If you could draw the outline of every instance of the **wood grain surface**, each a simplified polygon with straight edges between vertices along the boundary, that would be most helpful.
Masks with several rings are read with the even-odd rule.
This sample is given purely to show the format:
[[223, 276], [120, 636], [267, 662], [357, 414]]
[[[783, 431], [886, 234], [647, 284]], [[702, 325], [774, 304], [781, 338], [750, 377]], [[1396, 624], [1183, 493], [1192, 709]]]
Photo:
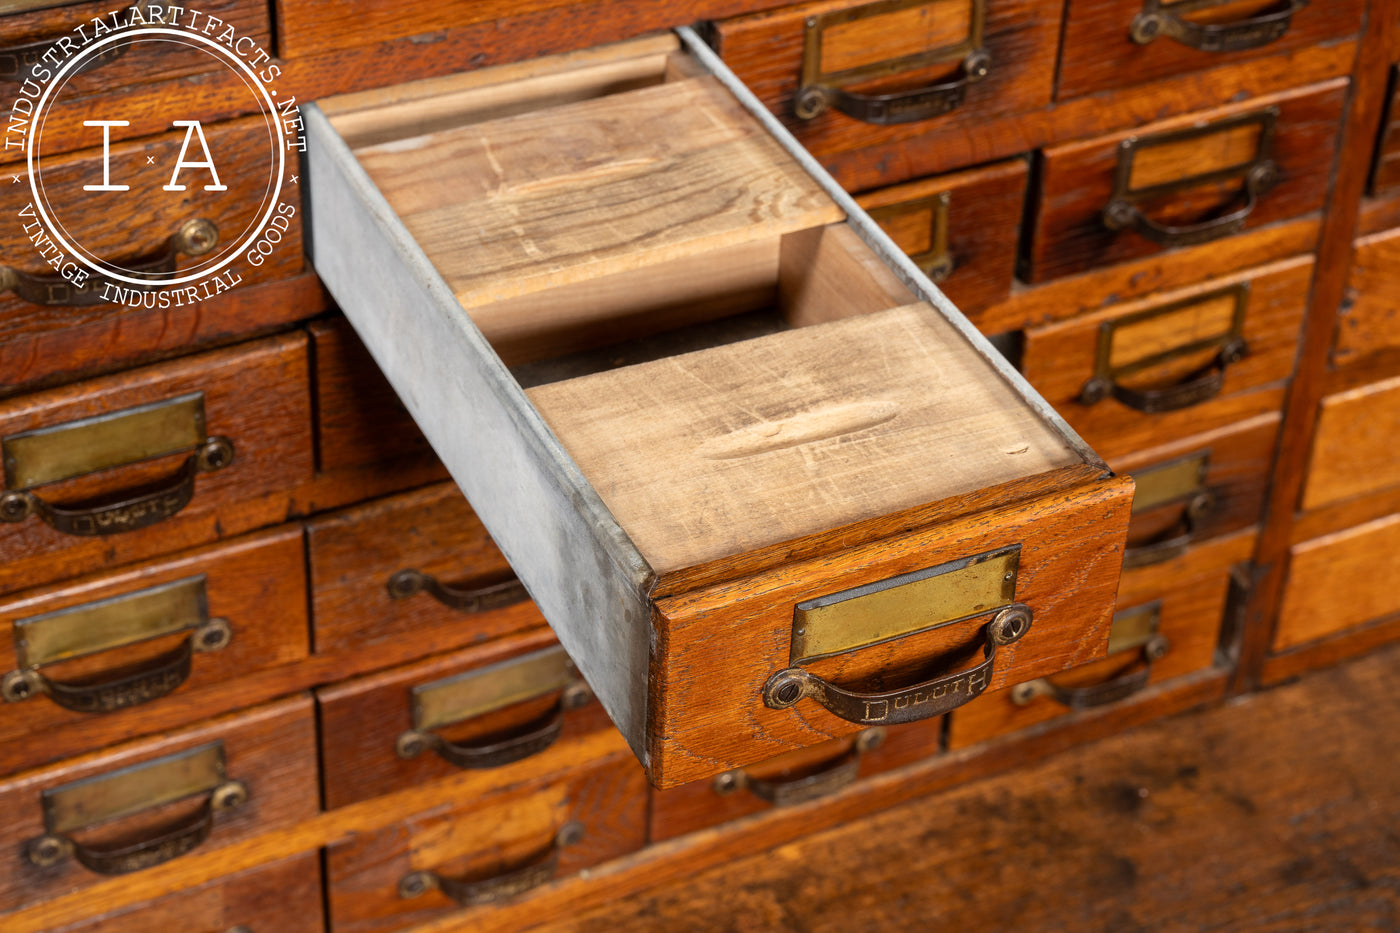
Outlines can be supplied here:
[[1400, 304], [1397, 300], [1397, 266], [1400, 262], [1400, 231], [1392, 229], [1356, 240], [1352, 268], [1339, 312], [1333, 357], [1337, 364], [1350, 364], [1374, 354], [1400, 350]]
[[1284, 651], [1400, 612], [1400, 599], [1390, 574], [1400, 569], [1400, 515], [1392, 515], [1352, 528], [1298, 544], [1290, 550], [1289, 575], [1273, 640], [1274, 651]]
[[1328, 396], [1321, 400], [1301, 504], [1303, 509], [1311, 509], [1383, 490], [1400, 482], [1400, 461], [1394, 455], [1393, 439], [1400, 428], [1400, 376]]

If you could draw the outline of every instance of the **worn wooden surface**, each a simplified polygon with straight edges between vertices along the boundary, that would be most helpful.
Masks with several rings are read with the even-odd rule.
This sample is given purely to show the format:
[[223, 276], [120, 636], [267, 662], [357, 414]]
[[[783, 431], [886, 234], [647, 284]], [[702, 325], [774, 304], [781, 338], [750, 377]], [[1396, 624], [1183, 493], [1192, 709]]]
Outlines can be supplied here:
[[1348, 364], [1379, 352], [1400, 350], [1400, 304], [1397, 300], [1397, 270], [1400, 266], [1400, 230], [1392, 229], [1358, 239], [1346, 292], [1340, 307], [1333, 359], [1339, 364]]
[[1391, 575], [1400, 570], [1400, 515], [1393, 515], [1297, 545], [1290, 550], [1289, 575], [1274, 636], [1273, 649], [1281, 651], [1400, 612], [1400, 598]]
[[1349, 498], [1380, 491], [1400, 482], [1400, 460], [1395, 457], [1393, 441], [1400, 426], [1400, 376], [1325, 397], [1320, 404], [1301, 506], [1307, 509], [1333, 504]]

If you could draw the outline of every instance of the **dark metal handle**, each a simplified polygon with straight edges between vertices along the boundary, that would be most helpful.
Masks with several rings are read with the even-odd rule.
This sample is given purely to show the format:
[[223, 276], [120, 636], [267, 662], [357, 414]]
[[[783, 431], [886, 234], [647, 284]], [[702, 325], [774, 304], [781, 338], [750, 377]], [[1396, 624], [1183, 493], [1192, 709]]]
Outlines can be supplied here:
[[222, 437], [212, 437], [195, 453], [188, 457], [174, 481], [165, 487], [115, 502], [83, 508], [72, 509], [51, 505], [29, 490], [8, 491], [0, 495], [0, 521], [18, 523], [34, 513], [57, 531], [76, 536], [101, 536], [144, 528], [174, 516], [192, 500], [195, 487], [195, 478], [198, 473], [218, 471], [228, 465], [235, 459], [232, 441]]
[[1274, 7], [1260, 14], [1233, 23], [1215, 24], [1199, 24], [1184, 19], [1170, 11], [1160, 9], [1158, 3], [1152, 3], [1134, 18], [1130, 28], [1131, 39], [1137, 44], [1145, 45], [1164, 35], [1195, 50], [1215, 53], [1240, 51], [1262, 47], [1282, 38], [1290, 28], [1292, 15], [1307, 6], [1307, 0], [1285, 0]]
[[[60, 36], [52, 36], [33, 42], [0, 49], [0, 84], [22, 84], [31, 77], [32, 69], [41, 62], [43, 53], [57, 42]], [[89, 56], [73, 71], [74, 75], [93, 70], [120, 58], [130, 47], [130, 43], [112, 45]]]
[[984, 629], [984, 660], [973, 668], [944, 675], [894, 691], [866, 694], [845, 690], [800, 668], [787, 668], [772, 675], [763, 688], [764, 704], [773, 709], [788, 709], [807, 696], [839, 717], [853, 723], [887, 725], [925, 720], [949, 712], [981, 694], [992, 680], [996, 647], [1016, 642], [1029, 631], [1033, 618], [1031, 609], [1023, 604], [1015, 603], [998, 612]]
[[1183, 507], [1181, 517], [1177, 525], [1165, 535], [1147, 544], [1125, 548], [1123, 566], [1127, 569], [1160, 563], [1177, 557], [1184, 553], [1198, 534], [1200, 524], [1215, 508], [1217, 501], [1213, 493], [1208, 488], [1195, 494]]
[[886, 94], [863, 94], [824, 84], [814, 84], [802, 87], [797, 93], [794, 103], [795, 114], [801, 119], [809, 121], [832, 107], [846, 115], [863, 122], [879, 125], [899, 124], [927, 119], [948, 113], [963, 104], [968, 85], [981, 80], [989, 74], [991, 57], [985, 49], [977, 48], [965, 57], [957, 73], [951, 79], [920, 88]]
[[1137, 694], [1147, 687], [1150, 681], [1153, 661], [1165, 656], [1170, 646], [1165, 636], [1157, 635], [1142, 645], [1142, 663], [1129, 672], [1098, 684], [1082, 687], [1062, 687], [1045, 678], [1017, 685], [1012, 691], [1011, 699], [1018, 706], [1026, 705], [1036, 698], [1044, 696], [1072, 710], [1090, 709], [1119, 702]]
[[104, 297], [105, 287], [109, 283], [117, 288], [142, 292], [163, 289], [167, 283], [158, 277], [175, 272], [179, 255], [195, 257], [206, 254], [217, 245], [219, 237], [216, 226], [208, 219], [187, 220], [169, 240], [162, 252], [151, 258], [124, 262], [119, 264], [135, 277], [154, 277], [148, 285], [134, 285], [97, 273], [91, 274], [79, 285], [61, 275], [38, 275], [27, 273], [13, 267], [0, 265], [0, 293], [11, 290], [20, 298], [33, 304], [47, 306], [83, 307], [110, 303], [110, 299]]
[[1168, 387], [1135, 389], [1123, 385], [1111, 376], [1095, 376], [1085, 384], [1078, 399], [1081, 404], [1093, 405], [1110, 395], [1123, 404], [1141, 412], [1152, 414], [1183, 409], [1217, 397], [1223, 389], [1226, 367], [1243, 359], [1247, 352], [1247, 344], [1243, 339], [1233, 338], [1224, 345], [1210, 362], [1188, 374], [1177, 383]]
[[240, 781], [227, 781], [212, 790], [199, 809], [148, 837], [135, 842], [108, 848], [85, 845], [65, 835], [49, 834], [31, 840], [26, 847], [28, 860], [36, 866], [45, 867], [57, 864], [70, 856], [81, 865], [98, 874], [109, 875], [126, 874], [161, 864], [190, 851], [207, 839], [212, 830], [216, 813], [237, 808], [247, 801], [249, 794], [246, 786]]
[[553, 880], [556, 874], [561, 848], [580, 842], [585, 831], [581, 823], [570, 821], [560, 829], [551, 845], [545, 852], [516, 869], [486, 879], [476, 880], [451, 879], [431, 870], [412, 871], [401, 879], [398, 886], [399, 897], [406, 899], [416, 898], [435, 888], [462, 906], [474, 906], [495, 903], [520, 894]]
[[0, 696], [7, 702], [19, 702], [39, 694], [47, 695], [57, 706], [81, 713], [108, 713], [135, 706], [166, 696], [185, 682], [191, 672], [193, 652], [219, 651], [230, 642], [232, 634], [229, 622], [214, 617], [195, 629], [174, 649], [133, 670], [124, 671], [95, 682], [69, 683], [55, 680], [34, 669], [11, 671], [0, 680]]
[[744, 788], [761, 799], [775, 806], [793, 805], [830, 795], [853, 783], [858, 776], [862, 754], [879, 746], [885, 739], [885, 730], [879, 726], [862, 730], [848, 749], [815, 772], [794, 779], [776, 780], [757, 778], [741, 768], [718, 775], [712, 784], [716, 794], [727, 795]]
[[517, 578], [496, 584], [470, 589], [463, 589], [441, 583], [432, 575], [413, 569], [405, 569], [395, 573], [388, 579], [387, 588], [390, 599], [405, 599], [423, 591], [445, 606], [463, 612], [478, 613], [501, 608], [528, 600], [529, 594]]
[[582, 707], [592, 700], [591, 690], [580, 680], [564, 690], [551, 711], [510, 736], [475, 745], [455, 744], [430, 731], [408, 730], [396, 739], [396, 753], [401, 758], [411, 760], [430, 748], [447, 762], [461, 769], [491, 769], [521, 760], [543, 751], [552, 745], [562, 732], [565, 711]]
[[1244, 204], [1239, 208], [1225, 215], [1194, 224], [1175, 226], [1162, 224], [1147, 217], [1134, 202], [1120, 197], [1110, 201], [1104, 210], [1103, 221], [1107, 228], [1113, 230], [1131, 229], [1153, 242], [1166, 247], [1178, 247], [1200, 244], [1240, 232], [1257, 205], [1261, 195], [1278, 181], [1278, 168], [1272, 160], [1261, 160], [1251, 167], [1245, 177]]

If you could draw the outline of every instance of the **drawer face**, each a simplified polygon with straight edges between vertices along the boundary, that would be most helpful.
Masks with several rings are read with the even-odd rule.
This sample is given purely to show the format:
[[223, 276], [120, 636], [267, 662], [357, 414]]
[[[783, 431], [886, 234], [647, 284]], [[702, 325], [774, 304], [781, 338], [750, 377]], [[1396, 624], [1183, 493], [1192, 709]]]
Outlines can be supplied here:
[[458, 912], [467, 923], [471, 908], [500, 912], [531, 888], [640, 849], [645, 842], [647, 791], [644, 773], [620, 744], [608, 743], [612, 753], [531, 780], [514, 782], [509, 790], [469, 800], [450, 800], [377, 831], [361, 833], [328, 846], [326, 858], [331, 933], [388, 933]]
[[389, 792], [419, 785], [466, 770], [492, 770], [536, 755], [557, 742], [612, 726], [547, 628], [317, 690], [326, 807], [334, 808]]
[[1199, 545], [1171, 561], [1156, 566], [1125, 570], [1121, 581], [1109, 656], [1058, 676], [987, 694], [951, 714], [949, 749], [960, 748], [1077, 711], [1126, 702], [1151, 687], [1213, 666], [1228, 615], [1243, 606], [1231, 568], [1251, 558], [1255, 535], [1250, 531]]
[[1236, 395], [1286, 380], [1292, 375], [1313, 266], [1312, 258], [1300, 258], [1177, 292], [1171, 292], [1046, 327], [1026, 330], [1022, 366], [1026, 377], [1089, 442], [1108, 457], [1131, 451], [1148, 430], [1154, 443], [1191, 435], [1233, 408]]
[[1400, 483], [1400, 462], [1394, 455], [1393, 440], [1400, 431], [1400, 378], [1391, 378], [1325, 397], [1320, 404], [1301, 503], [1304, 509], [1319, 508], [1386, 489]]
[[454, 484], [443, 483], [359, 506], [311, 521], [308, 530], [316, 652], [323, 653], [366, 647], [392, 640], [416, 639], [423, 654], [472, 643], [540, 624], [543, 618]]
[[93, 577], [0, 602], [0, 655], [5, 703], [0, 709], [0, 774], [11, 773], [91, 748], [222, 713], [264, 697], [231, 681], [308, 656], [309, 643], [302, 535], [298, 527], [275, 530]]
[[305, 337], [289, 336], [268, 339], [0, 402], [0, 440], [6, 464], [5, 520], [0, 525], [0, 592], [7, 592], [204, 543], [278, 521], [286, 515], [287, 490], [311, 474], [310, 426]]
[[1361, 25], [1363, 4], [1358, 0], [1311, 4], [1303, 0], [1212, 0], [1201, 2], [1171, 0], [1069, 0], [1056, 98], [1060, 100], [1309, 47], [1357, 33]]
[[1324, 203], [1345, 93], [1345, 80], [1280, 94], [1089, 141], [1044, 149], [1039, 162], [1040, 186], [1022, 272], [1025, 281], [1039, 282], [1152, 254], [1168, 248], [1204, 242], [1319, 210]]
[[53, 933], [149, 933], [153, 930], [222, 931], [238, 929], [284, 933], [323, 933], [320, 859], [314, 851], [223, 878], [194, 888], [173, 893], [134, 907], [54, 930]]
[[1395, 99], [1400, 89], [1400, 66], [1391, 65], [1390, 82], [1380, 128], [1380, 134], [1370, 180], [1370, 193], [1375, 196], [1389, 195], [1400, 188], [1400, 124], [1400, 108], [1396, 108]]
[[1400, 515], [1392, 515], [1346, 530], [1300, 543], [1290, 550], [1288, 577], [1272, 647], [1278, 653], [1313, 641], [1361, 627], [1367, 623], [1400, 612], [1400, 595], [1393, 584], [1400, 567]]
[[1333, 359], [1339, 364], [1352, 363], [1376, 353], [1400, 349], [1400, 303], [1396, 297], [1400, 283], [1400, 230], [1389, 230], [1359, 239], [1354, 244], [1353, 262], [1346, 294], [1343, 300], [1334, 344]]
[[318, 810], [314, 724], [310, 699], [296, 697], [156, 738], [136, 741], [0, 783], [0, 800], [9, 816], [0, 834], [9, 864], [0, 876], [0, 909], [10, 910], [74, 892], [116, 874], [150, 870], [191, 850], [201, 853], [309, 818]]
[[923, 131], [972, 127], [990, 111], [1005, 113], [1036, 109], [1050, 103], [1060, 24], [1060, 7], [1031, 0], [886, 0], [870, 3], [824, 0], [714, 23], [712, 37], [727, 65], [815, 156], [891, 143]]
[[856, 200], [962, 311], [976, 321], [976, 312], [1009, 297], [1015, 269], [1015, 253], [1026, 191], [1028, 167], [1025, 161], [1017, 160], [946, 176], [935, 177], [869, 192]]

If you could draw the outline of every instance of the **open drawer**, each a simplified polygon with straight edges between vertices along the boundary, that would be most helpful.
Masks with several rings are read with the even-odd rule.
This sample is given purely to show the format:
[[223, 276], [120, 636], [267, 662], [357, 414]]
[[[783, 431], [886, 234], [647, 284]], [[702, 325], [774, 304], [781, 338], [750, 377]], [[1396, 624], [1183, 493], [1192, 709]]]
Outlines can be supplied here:
[[326, 100], [308, 111], [314, 265], [658, 787], [693, 781], [863, 728], [937, 716], [986, 689], [1028, 680], [1104, 655], [1132, 490], [1099, 460], [687, 30], [617, 46]]

